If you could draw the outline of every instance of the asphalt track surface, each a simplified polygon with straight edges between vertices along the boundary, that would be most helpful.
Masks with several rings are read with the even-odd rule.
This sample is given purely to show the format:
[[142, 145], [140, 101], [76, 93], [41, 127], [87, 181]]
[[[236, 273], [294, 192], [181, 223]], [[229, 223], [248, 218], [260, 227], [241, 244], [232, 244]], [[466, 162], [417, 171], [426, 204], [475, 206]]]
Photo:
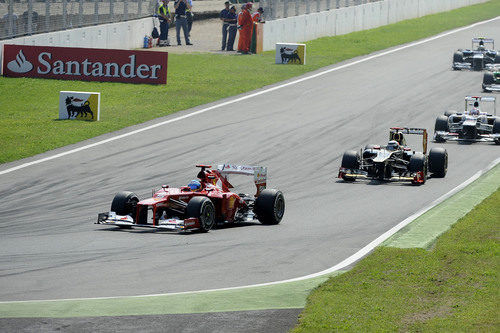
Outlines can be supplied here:
[[[486, 36], [500, 40], [499, 24], [497, 20], [347, 67], [321, 76], [221, 107], [121, 139], [1, 175], [0, 234], [0, 301], [97, 297], [168, 293], [232, 287], [290, 279], [325, 270], [351, 255], [399, 222], [486, 167], [500, 155], [499, 147], [491, 144], [443, 144], [449, 154], [449, 171], [445, 179], [429, 179], [425, 185], [417, 187], [398, 183], [360, 182], [349, 184], [335, 179], [343, 150], [357, 149], [368, 143], [386, 143], [390, 126], [433, 127], [436, 116], [448, 109], [461, 110], [466, 94], [480, 94], [481, 73], [451, 71], [450, 66], [452, 52], [459, 47], [468, 47], [473, 36]], [[221, 228], [206, 234], [181, 235], [140, 229], [128, 231], [93, 225], [97, 213], [108, 210], [113, 194], [119, 190], [132, 190], [142, 197], [150, 196], [151, 188], [164, 184], [183, 186], [196, 175], [195, 163], [217, 164], [223, 162], [263, 165], [268, 167], [269, 187], [282, 189], [288, 205], [283, 222], [276, 226], [263, 226], [256, 222], [233, 228]], [[2, 166], [0, 171], [33, 160], [59, 153], [116, 135], [112, 133], [83, 143]], [[205, 108], [200, 107], [121, 131], [123, 133]], [[233, 178], [236, 186], [249, 183], [251, 179]]]

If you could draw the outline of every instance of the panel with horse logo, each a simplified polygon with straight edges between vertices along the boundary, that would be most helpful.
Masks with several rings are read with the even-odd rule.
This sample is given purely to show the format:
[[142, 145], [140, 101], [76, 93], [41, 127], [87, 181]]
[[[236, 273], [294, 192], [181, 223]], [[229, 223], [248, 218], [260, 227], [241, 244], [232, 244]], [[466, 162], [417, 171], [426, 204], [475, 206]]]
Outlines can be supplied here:
[[286, 43], [277, 43], [276, 46], [275, 64], [300, 64], [305, 65], [306, 59], [305, 60], [306, 54], [306, 44]]
[[59, 119], [72, 119], [94, 121], [99, 120], [100, 112], [100, 93], [91, 92], [60, 91], [59, 108]]

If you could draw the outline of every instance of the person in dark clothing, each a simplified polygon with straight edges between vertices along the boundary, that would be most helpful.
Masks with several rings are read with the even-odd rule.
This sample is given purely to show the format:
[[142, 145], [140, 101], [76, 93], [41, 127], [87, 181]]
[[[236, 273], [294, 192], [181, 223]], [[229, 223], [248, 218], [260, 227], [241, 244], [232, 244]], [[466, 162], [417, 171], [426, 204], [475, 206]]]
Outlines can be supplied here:
[[237, 7], [233, 6], [230, 8], [230, 12], [228, 17], [229, 29], [228, 28], [229, 34], [229, 38], [227, 44], [227, 51], [234, 51], [234, 48], [233, 50], [236, 35], [237, 31], [237, 17], [236, 8]]
[[171, 21], [171, 15], [170, 11], [168, 7], [168, 4], [170, 0], [162, 0], [162, 2], [159, 8], [158, 9], [158, 16], [160, 24], [160, 31], [159, 46], [161, 47], [166, 46], [170, 46], [168, 35], [169, 25]]
[[176, 25], [176, 32], [177, 44], [181, 46], [180, 31], [181, 27], [184, 34], [186, 45], [194, 45], [190, 41], [189, 37], [189, 33], [187, 23], [187, 18], [186, 9], [191, 9], [191, 7], [187, 0], [176, 0], [174, 4], [175, 11]]
[[221, 50], [224, 51], [226, 47], [226, 43], [227, 39], [229, 24], [228, 19], [230, 11], [229, 7], [230, 3], [231, 2], [227, 1], [225, 3], [225, 9], [223, 9], [220, 13], [219, 17], [222, 22], [222, 46]]

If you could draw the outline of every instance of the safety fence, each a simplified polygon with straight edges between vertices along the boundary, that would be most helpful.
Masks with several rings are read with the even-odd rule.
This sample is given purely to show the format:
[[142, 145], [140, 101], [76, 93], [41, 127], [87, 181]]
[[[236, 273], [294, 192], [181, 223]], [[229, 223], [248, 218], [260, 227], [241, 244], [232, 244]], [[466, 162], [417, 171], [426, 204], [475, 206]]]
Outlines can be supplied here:
[[88, 26], [132, 20], [149, 16], [153, 13], [157, 2], [149, 0], [0, 0], [0, 40], [16, 37]]
[[383, 0], [261, 0], [257, 4], [264, 9], [264, 17], [266, 21], [313, 13], [346, 7], [355, 6], [368, 3], [381, 1]]

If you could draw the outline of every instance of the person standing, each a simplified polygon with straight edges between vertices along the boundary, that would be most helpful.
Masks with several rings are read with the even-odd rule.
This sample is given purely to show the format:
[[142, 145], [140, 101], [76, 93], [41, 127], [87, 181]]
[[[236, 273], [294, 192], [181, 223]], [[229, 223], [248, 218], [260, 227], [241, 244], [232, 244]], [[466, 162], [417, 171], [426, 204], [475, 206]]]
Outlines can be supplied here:
[[231, 2], [227, 1], [225, 3], [225, 7], [220, 13], [219, 17], [222, 22], [222, 45], [221, 49], [223, 52], [226, 48], [226, 44], [228, 32], [229, 25], [228, 18], [230, 13], [230, 9], [229, 7], [230, 3]]
[[168, 7], [168, 4], [170, 0], [162, 0], [162, 2], [158, 9], [158, 16], [160, 24], [160, 33], [159, 46], [161, 47], [166, 46], [170, 46], [168, 35], [169, 25], [171, 22], [171, 13]]
[[253, 22], [263, 22], [263, 11], [264, 13], [263, 7], [259, 7], [257, 12], [252, 15]]
[[193, 15], [194, 15], [192, 11], [193, 9], [192, 10], [193, 5], [192, 0], [188, 0], [189, 7], [186, 10], [187, 21], [188, 31], [188, 35], [190, 38], [190, 34], [193, 22]]
[[194, 45], [190, 42], [188, 29], [187, 24], [187, 20], [186, 9], [191, 7], [190, 6], [187, 0], [175, 0], [174, 6], [175, 10], [176, 26], [176, 32], [177, 44], [181, 46], [180, 31], [182, 27], [184, 35], [186, 45]]
[[240, 34], [238, 46], [238, 52], [245, 54], [250, 54], [251, 37], [252, 39], [253, 22], [252, 17], [250, 12], [252, 8], [252, 3], [247, 3], [244, 7], [243, 11], [240, 14], [238, 23], [239, 25]]
[[229, 26], [228, 30], [229, 32], [229, 36], [227, 44], [227, 51], [234, 51], [233, 46], [234, 48], [234, 42], [236, 37], [237, 29], [237, 20], [236, 7], [233, 5], [230, 9], [228, 20]]

